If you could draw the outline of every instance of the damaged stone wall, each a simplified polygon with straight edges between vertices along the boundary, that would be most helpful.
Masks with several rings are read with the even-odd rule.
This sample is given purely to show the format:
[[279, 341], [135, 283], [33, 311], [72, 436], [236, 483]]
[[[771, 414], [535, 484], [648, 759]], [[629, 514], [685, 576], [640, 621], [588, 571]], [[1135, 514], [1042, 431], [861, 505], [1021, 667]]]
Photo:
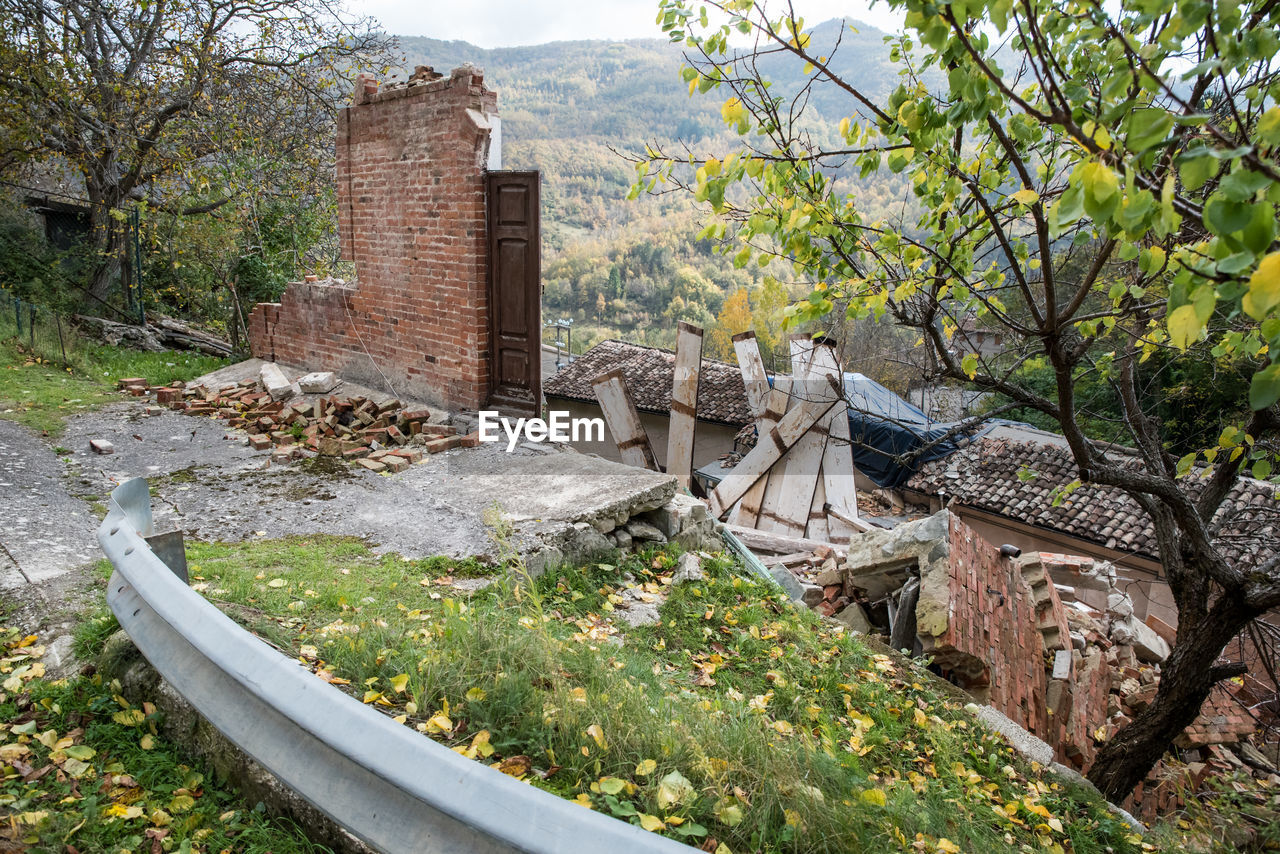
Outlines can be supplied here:
[[333, 370], [350, 379], [376, 387], [392, 384], [394, 392], [453, 409], [474, 410], [485, 404], [490, 384], [487, 236], [484, 178], [498, 97], [484, 86], [483, 72], [467, 64], [444, 78], [421, 66], [409, 81], [380, 87], [370, 79], [361, 78], [353, 105], [339, 112], [337, 128], [337, 182], [342, 258], [355, 262], [358, 285], [333, 280], [290, 283], [279, 303], [258, 304], [249, 317], [249, 336], [253, 356], [319, 370]]

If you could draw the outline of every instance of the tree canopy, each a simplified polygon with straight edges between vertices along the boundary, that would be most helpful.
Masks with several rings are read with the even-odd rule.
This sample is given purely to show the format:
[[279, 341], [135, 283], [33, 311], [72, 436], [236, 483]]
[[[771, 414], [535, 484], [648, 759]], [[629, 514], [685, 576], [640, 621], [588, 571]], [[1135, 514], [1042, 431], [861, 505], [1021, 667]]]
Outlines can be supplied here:
[[[1155, 701], [1103, 748], [1089, 775], [1110, 798], [1125, 796], [1196, 714], [1213, 684], [1241, 668], [1216, 662], [1226, 643], [1252, 619], [1280, 604], [1280, 557], [1248, 566], [1229, 560], [1216, 531], [1225, 500], [1243, 475], [1270, 478], [1280, 421], [1280, 253], [1275, 228], [1280, 199], [1280, 80], [1274, 59], [1280, 47], [1280, 5], [1266, 0], [1221, 5], [1205, 0], [955, 0], [889, 0], [905, 17], [905, 30], [892, 47], [901, 83], [885, 98], [843, 79], [830, 61], [841, 40], [818, 43], [791, 10], [775, 15], [753, 0], [660, 0], [662, 28], [689, 51], [683, 75], [691, 93], [720, 91], [722, 120], [740, 136], [732, 149], [680, 155], [652, 146], [637, 161], [635, 192], [681, 187], [715, 212], [707, 233], [730, 242], [737, 265], [780, 256], [819, 284], [789, 311], [792, 322], [825, 322], [838, 305], [851, 316], [895, 323], [914, 332], [932, 356], [928, 377], [970, 384], [1045, 416], [1065, 434], [1082, 481], [1119, 487], [1149, 514], [1179, 615], [1179, 635]], [[1153, 366], [1207, 378], [1217, 370], [1245, 376], [1234, 397], [1215, 401], [1225, 427], [1198, 446], [1175, 456], [1158, 409], [1165, 385], [1149, 379]], [[887, 171], [907, 177], [916, 203], [897, 216], [866, 216], [853, 177]], [[1083, 427], [1080, 392], [1084, 380], [1106, 386], [1121, 432], [1140, 462], [1091, 437]], [[817, 91], [842, 96], [848, 112], [834, 141], [812, 133], [805, 112]], [[997, 329], [1007, 345], [999, 355], [969, 352], [955, 332], [964, 322]], [[790, 58], [806, 75], [800, 85], [778, 86], [761, 71], [765, 59]]]
[[365, 65], [385, 66], [387, 43], [366, 20], [353, 19], [328, 0], [73, 0], [0, 0], [0, 165], [35, 161], [79, 174], [90, 209], [98, 260], [90, 287], [96, 297], [103, 297], [120, 271], [122, 207], [129, 203], [170, 213], [193, 214], [216, 210], [252, 190], [302, 194], [315, 191], [314, 176], [326, 181], [334, 106], [349, 90], [341, 81]]

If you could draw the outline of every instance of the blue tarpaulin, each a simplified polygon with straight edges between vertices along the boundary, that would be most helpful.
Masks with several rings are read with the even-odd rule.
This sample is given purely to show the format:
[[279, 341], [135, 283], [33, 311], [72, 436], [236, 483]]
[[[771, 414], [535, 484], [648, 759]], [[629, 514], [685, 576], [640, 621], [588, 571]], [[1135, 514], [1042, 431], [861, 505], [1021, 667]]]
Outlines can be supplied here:
[[[998, 424], [1014, 422], [993, 419], [982, 423], [965, 434], [959, 433], [939, 441], [956, 427], [958, 422], [938, 422], [884, 386], [860, 373], [845, 372], [844, 389], [849, 406], [848, 415], [853, 461], [859, 471], [881, 487], [897, 487], [906, 482], [923, 464], [949, 455], [958, 450], [956, 439], [980, 435]], [[718, 483], [725, 471], [717, 461], [698, 470], [697, 474], [710, 485]], [[907, 465], [902, 464], [899, 457], [936, 442]]]

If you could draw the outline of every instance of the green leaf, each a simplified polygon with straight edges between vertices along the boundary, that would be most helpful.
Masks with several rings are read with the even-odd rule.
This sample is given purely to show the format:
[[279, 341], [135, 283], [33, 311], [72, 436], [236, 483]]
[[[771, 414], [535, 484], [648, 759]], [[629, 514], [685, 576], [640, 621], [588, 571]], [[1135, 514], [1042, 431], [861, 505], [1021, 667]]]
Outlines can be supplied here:
[[1280, 107], [1272, 107], [1261, 116], [1256, 126], [1256, 132], [1260, 140], [1268, 146], [1280, 146]]
[[1128, 130], [1126, 144], [1130, 151], [1141, 152], [1167, 140], [1175, 122], [1166, 110], [1158, 108], [1143, 108], [1132, 112], [1126, 124]]
[[605, 777], [600, 779], [599, 784], [600, 790], [606, 794], [611, 795], [616, 795], [623, 791], [626, 787], [625, 781], [619, 778], [613, 777]]
[[1179, 477], [1185, 476], [1191, 469], [1195, 462], [1197, 455], [1194, 451], [1179, 459], [1176, 465], [1176, 475]]
[[1253, 410], [1262, 410], [1276, 403], [1280, 398], [1280, 365], [1273, 364], [1256, 373], [1252, 379], [1250, 389], [1250, 405]]
[[93, 758], [97, 753], [94, 749], [85, 745], [73, 745], [64, 750], [67, 756], [77, 760], [86, 761]]
[[964, 356], [961, 363], [962, 370], [971, 381], [975, 377], [978, 365], [978, 360], [977, 355], [973, 353], [969, 353]]
[[1219, 163], [1208, 153], [1184, 160], [1179, 166], [1179, 175], [1186, 189], [1192, 191], [1199, 189], [1215, 175], [1219, 167]]
[[1270, 477], [1272, 470], [1272, 464], [1270, 460], [1265, 457], [1256, 461], [1252, 468], [1252, 473], [1253, 477], [1261, 480]]
[[1217, 235], [1227, 235], [1242, 230], [1249, 225], [1253, 212], [1251, 205], [1246, 202], [1234, 202], [1219, 193], [1215, 193], [1206, 204], [1204, 211], [1204, 223]]

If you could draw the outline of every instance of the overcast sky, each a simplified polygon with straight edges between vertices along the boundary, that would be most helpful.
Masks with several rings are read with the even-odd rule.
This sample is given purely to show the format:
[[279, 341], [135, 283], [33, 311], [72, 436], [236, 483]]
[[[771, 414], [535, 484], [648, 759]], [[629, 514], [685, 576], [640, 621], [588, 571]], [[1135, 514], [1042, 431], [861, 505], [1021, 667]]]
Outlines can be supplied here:
[[[350, 0], [351, 11], [377, 18], [388, 33], [466, 41], [484, 48], [537, 44], [558, 40], [663, 37], [656, 24], [657, 0], [597, 0], [587, 3], [576, 0], [391, 0]], [[797, 14], [805, 18], [808, 25], [843, 16], [886, 30], [895, 29], [901, 17], [890, 12], [882, 1], [873, 10], [867, 0], [793, 0]]]

